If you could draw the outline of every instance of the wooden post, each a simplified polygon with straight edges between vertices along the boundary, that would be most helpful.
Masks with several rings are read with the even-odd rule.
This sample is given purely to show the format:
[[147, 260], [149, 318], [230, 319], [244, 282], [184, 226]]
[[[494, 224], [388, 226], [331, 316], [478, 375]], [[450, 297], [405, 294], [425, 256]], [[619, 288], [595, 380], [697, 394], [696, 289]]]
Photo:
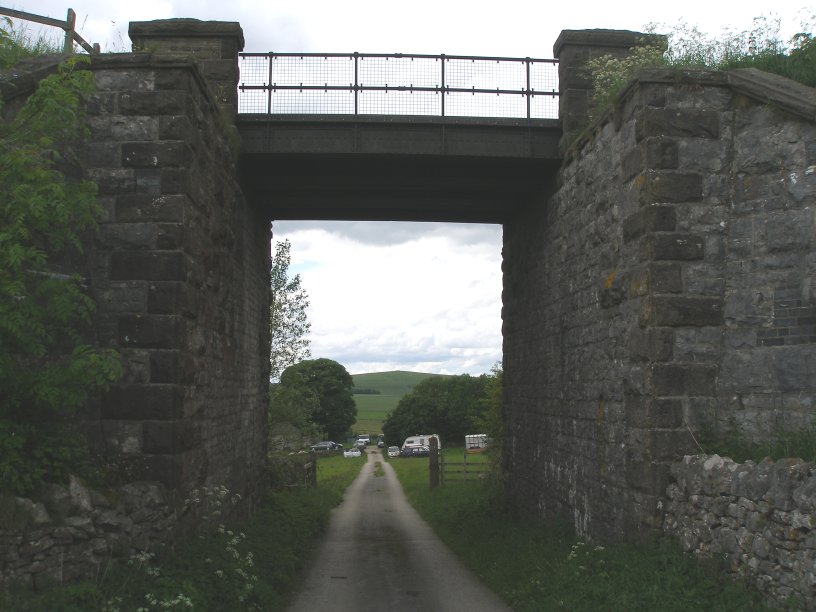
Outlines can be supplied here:
[[62, 52], [69, 55], [73, 53], [73, 34], [75, 30], [76, 18], [76, 14], [73, 9], [69, 8], [67, 12], [64, 47]]
[[431, 490], [439, 486], [439, 457], [438, 442], [436, 438], [432, 437], [430, 440], [429, 473], [429, 482]]
[[310, 453], [311, 472], [309, 475], [309, 484], [313, 487], [317, 487], [317, 456], [313, 449]]

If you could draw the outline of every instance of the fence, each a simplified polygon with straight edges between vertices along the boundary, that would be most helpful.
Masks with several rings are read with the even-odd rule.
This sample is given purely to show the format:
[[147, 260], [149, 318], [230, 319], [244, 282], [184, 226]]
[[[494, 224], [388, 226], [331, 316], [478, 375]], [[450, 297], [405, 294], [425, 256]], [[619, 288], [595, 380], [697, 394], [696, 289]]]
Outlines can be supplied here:
[[76, 20], [76, 14], [70, 7], [67, 12], [67, 19], [63, 21], [47, 17], [8, 8], [0, 7], [0, 15], [33, 22], [49, 26], [61, 28], [65, 31], [65, 39], [63, 47], [63, 53], [68, 54], [73, 53], [73, 42], [77, 42], [84, 50], [91, 54], [97, 54], [101, 51], [98, 43], [92, 45], [83, 39], [75, 30]]
[[241, 53], [240, 58], [239, 113], [266, 114], [317, 114], [532, 118], [558, 118], [558, 91], [557, 60], [464, 56], [391, 54]]
[[439, 479], [441, 484], [451, 481], [466, 481], [469, 479], [477, 479], [486, 478], [491, 471], [491, 464], [485, 460], [483, 455], [478, 456], [480, 460], [473, 461], [474, 456], [463, 453], [463, 462], [452, 462], [446, 459], [441, 452], [439, 455]]

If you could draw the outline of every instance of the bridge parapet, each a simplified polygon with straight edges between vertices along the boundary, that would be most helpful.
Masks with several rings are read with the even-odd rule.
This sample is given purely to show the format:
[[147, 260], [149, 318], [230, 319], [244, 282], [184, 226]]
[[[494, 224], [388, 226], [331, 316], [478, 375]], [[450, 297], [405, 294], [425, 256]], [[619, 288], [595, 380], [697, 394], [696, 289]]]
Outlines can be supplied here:
[[239, 113], [432, 116], [555, 119], [558, 113], [558, 76], [556, 59], [439, 55], [342, 53], [241, 53], [240, 58], [241, 79], [239, 102]]

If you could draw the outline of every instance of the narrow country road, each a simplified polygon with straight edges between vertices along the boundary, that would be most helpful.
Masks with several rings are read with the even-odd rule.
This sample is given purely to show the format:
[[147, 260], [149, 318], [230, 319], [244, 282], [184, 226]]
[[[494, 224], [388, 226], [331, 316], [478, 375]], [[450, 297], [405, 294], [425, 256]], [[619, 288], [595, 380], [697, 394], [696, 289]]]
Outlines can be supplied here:
[[[289, 608], [289, 612], [313, 612], [321, 610], [340, 612], [509, 612], [510, 608], [477, 580], [436, 536], [408, 503], [392, 467], [383, 460], [379, 449], [368, 449], [366, 465], [346, 492], [344, 502], [334, 510], [329, 527], [322, 543], [318, 546], [304, 582]], [[382, 465], [383, 475], [374, 469], [378, 461]]]

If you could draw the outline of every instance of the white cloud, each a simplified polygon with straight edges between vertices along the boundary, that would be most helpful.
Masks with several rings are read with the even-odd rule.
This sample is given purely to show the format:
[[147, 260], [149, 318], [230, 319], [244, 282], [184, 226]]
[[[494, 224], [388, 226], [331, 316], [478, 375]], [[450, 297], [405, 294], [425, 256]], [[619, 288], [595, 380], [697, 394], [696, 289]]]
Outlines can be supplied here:
[[332, 358], [344, 364], [353, 373], [396, 369], [445, 373], [485, 373], [501, 356], [501, 230], [500, 226], [432, 224], [371, 223], [369, 229], [358, 223], [279, 222], [274, 227], [276, 240], [290, 239], [292, 246], [292, 272], [300, 274], [311, 301], [312, 349], [314, 356]]

